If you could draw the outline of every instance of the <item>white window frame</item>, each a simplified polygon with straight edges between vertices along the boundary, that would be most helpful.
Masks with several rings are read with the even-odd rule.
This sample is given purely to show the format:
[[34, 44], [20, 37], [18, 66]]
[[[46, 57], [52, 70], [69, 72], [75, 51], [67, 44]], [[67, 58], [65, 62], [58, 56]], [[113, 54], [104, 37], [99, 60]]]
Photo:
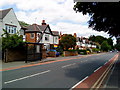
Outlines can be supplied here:
[[8, 33], [12, 34], [16, 34], [16, 29], [17, 27], [16, 26], [6, 25], [5, 26], [5, 31], [6, 29]]

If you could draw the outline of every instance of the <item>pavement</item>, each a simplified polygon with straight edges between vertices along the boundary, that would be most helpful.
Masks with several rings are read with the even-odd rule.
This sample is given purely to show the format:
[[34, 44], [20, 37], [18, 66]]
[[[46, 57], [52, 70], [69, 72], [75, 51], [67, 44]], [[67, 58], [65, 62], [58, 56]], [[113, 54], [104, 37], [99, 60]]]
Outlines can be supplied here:
[[46, 62], [59, 60], [72, 58], [77, 57], [81, 57], [86, 56], [88, 55], [80, 55], [76, 56], [72, 56], [62, 57], [63, 56], [57, 57], [49, 57], [45, 59], [43, 59], [40, 61], [41, 60], [35, 61], [28, 61], [26, 64], [25, 61], [17, 61], [5, 63], [1, 61], [3, 60], [0, 60], [0, 68], [1, 66], [0, 70], [1, 68], [4, 69], [9, 68], [22, 66], [27, 65], [35, 64], [39, 63], [43, 63]]
[[103, 87], [107, 89], [108, 89], [112, 88], [110, 89], [119, 90], [120, 90], [120, 52], [119, 55], [118, 59], [111, 70], [111, 73], [107, 81], [105, 86]]

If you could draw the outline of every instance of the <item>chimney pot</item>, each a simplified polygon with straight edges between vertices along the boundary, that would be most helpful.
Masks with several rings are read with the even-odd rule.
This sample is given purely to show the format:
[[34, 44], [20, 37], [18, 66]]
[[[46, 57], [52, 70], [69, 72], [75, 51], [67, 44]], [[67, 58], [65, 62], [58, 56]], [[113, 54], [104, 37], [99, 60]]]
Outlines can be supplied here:
[[45, 20], [42, 20], [42, 25], [46, 25]]

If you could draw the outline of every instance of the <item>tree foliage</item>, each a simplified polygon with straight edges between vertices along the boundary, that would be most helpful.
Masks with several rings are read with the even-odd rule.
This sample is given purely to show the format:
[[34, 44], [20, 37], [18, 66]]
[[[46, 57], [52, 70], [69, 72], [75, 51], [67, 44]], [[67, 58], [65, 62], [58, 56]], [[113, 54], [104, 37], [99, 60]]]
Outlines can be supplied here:
[[68, 50], [70, 48], [74, 48], [76, 44], [76, 38], [74, 36], [70, 35], [66, 35], [62, 36], [62, 37], [60, 41], [60, 46], [63, 47], [63, 50]]
[[22, 47], [24, 45], [23, 42], [22, 37], [21, 37], [16, 34], [10, 35], [6, 30], [2, 30], [4, 31], [4, 34], [2, 36], [2, 48], [3, 50], [13, 48], [19, 47], [17, 46]]
[[89, 37], [89, 41], [90, 39], [91, 41], [99, 43], [101, 45], [103, 41], [107, 40], [108, 39], [102, 36], [96, 36], [92, 35]]
[[27, 23], [23, 21], [19, 21], [20, 25], [24, 27], [26, 27], [30, 25], [31, 24], [27, 24]]
[[118, 37], [116, 42], [117, 42], [115, 46], [114, 46], [119, 52], [120, 50], [120, 37]]
[[77, 12], [82, 12], [83, 15], [89, 14], [90, 18], [89, 22], [88, 20], [89, 26], [90, 27], [97, 31], [102, 31], [107, 32], [110, 36], [114, 36], [116, 37], [120, 35], [120, 12], [119, 14], [120, 6], [120, 2], [77, 2], [74, 6], [74, 10]]
[[103, 51], [107, 51], [111, 49], [111, 47], [108, 43], [107, 41], [103, 41], [102, 45], [101, 43], [101, 48]]
[[117, 43], [115, 46], [115, 47], [119, 52], [120, 50], [120, 43]]
[[99, 44], [98, 46], [103, 44], [104, 41], [107, 41], [107, 43], [111, 48], [111, 49], [115, 48], [113, 46], [113, 40], [110, 38], [106, 38], [102, 36], [96, 36], [92, 35], [89, 37], [89, 41], [90, 40]]

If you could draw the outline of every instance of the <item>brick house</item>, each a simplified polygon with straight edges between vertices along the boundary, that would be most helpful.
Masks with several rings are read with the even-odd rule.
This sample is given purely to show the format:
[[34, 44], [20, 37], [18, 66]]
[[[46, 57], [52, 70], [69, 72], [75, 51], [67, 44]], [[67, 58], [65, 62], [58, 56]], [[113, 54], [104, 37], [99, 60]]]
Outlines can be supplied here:
[[26, 39], [27, 42], [42, 43], [43, 43], [45, 48], [48, 49], [50, 49], [51, 45], [58, 45], [59, 41], [58, 42], [59, 36], [59, 32], [57, 31], [51, 31], [51, 29], [48, 23], [47, 25], [45, 22], [45, 20], [42, 20], [42, 24], [41, 25], [35, 24], [33, 24], [27, 27], [25, 31]]

